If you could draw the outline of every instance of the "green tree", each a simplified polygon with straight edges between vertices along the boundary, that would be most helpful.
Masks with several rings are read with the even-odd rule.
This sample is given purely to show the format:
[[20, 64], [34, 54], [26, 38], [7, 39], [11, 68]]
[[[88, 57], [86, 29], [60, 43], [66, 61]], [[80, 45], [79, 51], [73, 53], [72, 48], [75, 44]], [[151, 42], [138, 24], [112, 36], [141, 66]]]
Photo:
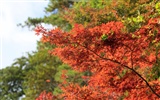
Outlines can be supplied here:
[[12, 65], [0, 70], [0, 96], [1, 100], [19, 100], [17, 99], [25, 94], [24, 91], [24, 89], [22, 85], [22, 84], [24, 81], [24, 76], [25, 76], [24, 72], [23, 68], [24, 70], [24, 65], [27, 66], [26, 61], [27, 63], [27, 58], [25, 57], [20, 57], [22, 58], [18, 58], [15, 62], [13, 65], [12, 63]]
[[27, 53], [27, 56], [23, 56], [19, 58], [16, 59], [12, 65], [0, 70], [0, 98], [3, 100], [16, 100], [22, 96], [25, 95], [25, 96], [24, 100], [31, 100], [36, 98], [40, 93], [44, 91], [44, 90], [48, 92], [52, 92], [56, 95], [62, 92], [61, 91], [59, 87], [59, 86], [63, 81], [61, 77], [63, 70], [67, 70], [67, 73], [66, 73], [68, 77], [67, 81], [69, 82], [80, 83], [78, 84], [83, 85], [86, 83], [82, 80], [81, 76], [83, 75], [78, 72], [74, 71], [67, 65], [62, 63], [57, 57], [53, 56], [51, 56], [48, 52], [50, 49], [55, 47], [53, 44], [53, 46], [47, 43], [37, 42], [37, 50], [31, 53]]
[[46, 15], [45, 15], [41, 18], [35, 18], [27, 17], [29, 18], [25, 21], [24, 25], [22, 24], [17, 24], [23, 27], [26, 26], [35, 28], [38, 25], [42, 23], [48, 24], [53, 26], [57, 26], [63, 28], [64, 30], [68, 30], [71, 29], [71, 25], [62, 17], [63, 13], [64, 11], [65, 13], [65, 9], [68, 8], [73, 7], [71, 6], [75, 3], [74, 2], [80, 1], [78, 0], [50, 0], [48, 5], [45, 9]]

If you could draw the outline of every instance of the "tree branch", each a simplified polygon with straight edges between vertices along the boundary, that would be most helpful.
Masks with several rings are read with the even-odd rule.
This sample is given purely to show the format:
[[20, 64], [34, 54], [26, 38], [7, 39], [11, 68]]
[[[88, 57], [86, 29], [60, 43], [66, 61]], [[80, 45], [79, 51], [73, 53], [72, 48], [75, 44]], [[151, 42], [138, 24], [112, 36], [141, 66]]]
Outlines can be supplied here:
[[104, 60], [107, 60], [118, 64], [125, 67], [126, 68], [130, 70], [136, 74], [136, 76], [137, 74], [139, 78], [140, 77], [146, 84], [155, 95], [160, 98], [160, 95], [155, 92], [155, 91], [150, 85], [145, 78], [142, 77], [137, 71], [132, 68], [129, 67], [129, 66], [122, 64], [116, 60], [111, 59], [107, 58], [104, 58], [99, 55], [92, 50], [91, 50], [88, 48], [78, 43], [78, 45], [79, 45], [84, 48], [91, 52], [100, 58]]

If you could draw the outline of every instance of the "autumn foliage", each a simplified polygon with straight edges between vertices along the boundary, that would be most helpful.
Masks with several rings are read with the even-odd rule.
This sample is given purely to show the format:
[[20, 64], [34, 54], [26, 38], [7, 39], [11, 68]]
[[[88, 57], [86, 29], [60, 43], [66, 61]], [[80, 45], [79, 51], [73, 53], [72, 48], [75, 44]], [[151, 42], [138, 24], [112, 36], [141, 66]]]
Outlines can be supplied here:
[[160, 98], [160, 83], [159, 79], [152, 79], [152, 74], [149, 75], [143, 70], [148, 68], [150, 70], [156, 65], [160, 58], [160, 49], [159, 51], [160, 43], [159, 45], [160, 37], [160, 29], [159, 24], [160, 18], [153, 18], [148, 21], [148, 23], [137, 30], [138, 31], [127, 33], [122, 22], [116, 22], [112, 21], [102, 25], [91, 28], [84, 28], [82, 25], [76, 24], [73, 29], [69, 32], [65, 32], [57, 28], [49, 31], [40, 26], [36, 28], [37, 34], [42, 34], [42, 41], [46, 42], [50, 42], [51, 44], [55, 44], [57, 47], [49, 52], [53, 55], [56, 55], [61, 58], [62, 61], [70, 65], [74, 69], [82, 72], [88, 70], [92, 72], [92, 76], [86, 78], [84, 75], [83, 79], [88, 81], [88, 85], [82, 87], [77, 84], [67, 83], [69, 84], [61, 87], [63, 91], [62, 95], [60, 95], [61, 98], [65, 98], [65, 100], [100, 100], [107, 99], [107, 100], [111, 99], [115, 100], [119, 99], [132, 100], [151, 100]]
[[43, 93], [42, 91], [38, 98], [35, 99], [38, 100], [52, 100], [57, 98], [54, 96], [52, 96], [54, 95], [50, 92], [43, 91]]
[[[74, 27], [68, 32], [63, 31], [62, 29], [58, 28], [51, 30], [46, 30], [43, 26], [38, 26], [35, 30], [37, 35], [42, 35], [42, 41], [47, 42], [57, 46], [54, 49], [49, 51], [50, 54], [58, 56], [63, 62], [71, 66], [71, 68], [77, 71], [82, 72], [88, 71], [92, 73], [90, 77], [86, 75], [82, 76], [83, 80], [88, 83], [84, 86], [83, 86], [65, 81], [66, 76], [63, 74], [64, 83], [59, 85], [63, 92], [57, 97], [66, 100], [158, 100], [160, 97], [160, 80], [159, 76], [160, 70], [159, 68], [160, 64], [160, 18], [160, 7], [157, 1], [142, 0], [132, 1], [131, 0], [121, 1], [113, 0], [113, 3], [103, 2], [99, 2], [98, 4], [94, 4], [92, 1], [88, 3], [83, 3], [75, 9], [67, 9], [66, 13], [63, 17], [73, 25], [74, 23]], [[127, 9], [123, 9], [125, 5]]]

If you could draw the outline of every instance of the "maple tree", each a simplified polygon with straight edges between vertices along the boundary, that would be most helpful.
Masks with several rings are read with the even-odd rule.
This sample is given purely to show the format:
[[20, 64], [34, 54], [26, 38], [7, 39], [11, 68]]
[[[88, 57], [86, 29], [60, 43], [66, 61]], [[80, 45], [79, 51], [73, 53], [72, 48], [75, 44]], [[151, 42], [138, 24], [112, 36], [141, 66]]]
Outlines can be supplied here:
[[116, 22], [112, 21], [102, 25], [91, 28], [85, 28], [81, 25], [75, 25], [73, 29], [69, 32], [64, 32], [57, 28], [49, 31], [45, 30], [42, 26], [37, 27], [35, 31], [39, 34], [42, 33], [42, 41], [47, 42], [51, 42], [49, 43], [54, 44], [58, 47], [50, 51], [51, 54], [56, 55], [61, 58], [62, 61], [70, 65], [74, 69], [80, 71], [84, 71], [89, 70], [94, 74], [89, 78], [88, 85], [83, 87], [73, 84], [67, 86], [62, 87], [64, 94], [60, 95], [69, 100], [72, 99], [102, 99], [106, 98], [111, 99], [109, 98], [115, 99], [119, 98], [134, 99], [143, 99], [160, 98], [160, 82], [158, 79], [147, 81], [146, 78], [141, 71], [142, 69], [147, 67], [151, 69], [159, 60], [160, 54], [159, 50], [160, 42], [159, 44], [160, 39], [160, 35], [159, 22], [160, 18], [153, 18], [148, 21], [148, 24], [144, 25], [138, 30], [134, 32], [130, 33], [126, 33], [124, 30], [124, 26], [122, 22]]
[[[53, 55], [56, 55], [61, 58], [62, 61], [68, 64], [75, 70], [83, 72], [87, 70], [93, 74], [90, 77], [86, 76], [83, 77], [84, 80], [88, 80], [86, 86], [79, 86], [78, 84], [70, 83], [67, 85], [60, 85], [63, 92], [58, 98], [64, 98], [68, 100], [76, 99], [81, 100], [87, 100], [94, 99], [92, 100], [103, 99], [126, 99], [128, 100], [147, 99], [147, 100], [160, 98], [160, 82], [159, 78], [160, 74], [160, 70], [159, 68], [160, 64], [159, 60], [160, 54], [160, 46], [159, 39], [160, 41], [159, 17], [160, 7], [156, 0], [137, 0], [117, 1], [113, 0], [112, 4], [105, 4], [101, 2], [100, 6], [96, 6], [93, 2], [97, 0], [91, 0], [92, 7], [88, 6], [88, 2], [83, 3], [79, 2], [80, 4], [78, 9], [69, 9], [64, 16], [74, 27], [70, 32], [66, 32], [58, 28], [49, 31], [42, 27], [41, 26], [37, 27], [35, 31], [39, 34], [42, 33], [42, 42], [49, 42], [56, 45], [57, 47], [49, 52]], [[64, 75], [64, 78], [67, 78], [67, 75]], [[124, 9], [125, 6], [128, 9]], [[64, 81], [64, 84], [68, 82]]]

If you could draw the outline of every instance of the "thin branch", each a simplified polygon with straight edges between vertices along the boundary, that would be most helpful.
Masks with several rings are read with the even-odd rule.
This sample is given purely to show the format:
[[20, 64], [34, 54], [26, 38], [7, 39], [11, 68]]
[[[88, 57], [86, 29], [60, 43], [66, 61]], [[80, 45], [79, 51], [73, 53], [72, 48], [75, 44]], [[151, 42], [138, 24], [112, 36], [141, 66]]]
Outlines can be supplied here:
[[104, 60], [107, 60], [118, 64], [125, 67], [126, 68], [130, 70], [139, 76], [146, 84], [155, 95], [160, 98], [160, 95], [155, 92], [155, 91], [150, 85], [145, 78], [144, 78], [136, 71], [132, 68], [129, 67], [129, 66], [122, 64], [116, 60], [111, 59], [107, 58], [104, 58], [99, 55], [92, 50], [91, 50], [88, 48], [78, 43], [78, 46], [79, 44], [82, 48], [83, 47], [91, 52], [100, 58]]

